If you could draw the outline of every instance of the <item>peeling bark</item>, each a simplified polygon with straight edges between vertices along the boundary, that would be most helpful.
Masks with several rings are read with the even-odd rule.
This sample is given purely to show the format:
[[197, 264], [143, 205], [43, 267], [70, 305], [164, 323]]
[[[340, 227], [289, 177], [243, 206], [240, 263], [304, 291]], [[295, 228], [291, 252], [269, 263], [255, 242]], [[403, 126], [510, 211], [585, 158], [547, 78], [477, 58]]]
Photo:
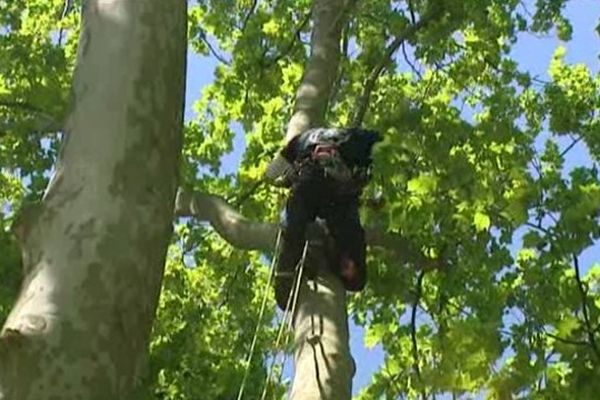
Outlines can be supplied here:
[[23, 213], [17, 228], [22, 247], [25, 278], [19, 297], [0, 334], [0, 399], [14, 400], [131, 399], [144, 372], [150, 331], [159, 293], [167, 246], [171, 235], [183, 112], [186, 39], [186, 1], [145, 0], [141, 1], [89, 0], [85, 2], [73, 91], [73, 105], [66, 122], [65, 136], [55, 173], [40, 204]]

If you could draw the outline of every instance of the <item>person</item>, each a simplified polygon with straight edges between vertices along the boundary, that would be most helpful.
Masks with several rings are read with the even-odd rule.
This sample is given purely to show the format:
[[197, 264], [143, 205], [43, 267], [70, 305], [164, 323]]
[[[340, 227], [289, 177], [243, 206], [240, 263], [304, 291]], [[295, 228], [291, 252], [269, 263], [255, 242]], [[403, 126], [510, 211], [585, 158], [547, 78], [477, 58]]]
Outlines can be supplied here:
[[277, 184], [291, 189], [285, 208], [285, 215], [275, 274], [275, 296], [279, 308], [285, 309], [293, 285], [295, 269], [302, 257], [305, 243], [307, 226], [317, 218], [324, 220], [328, 233], [333, 240], [333, 257], [329, 265], [348, 291], [359, 291], [363, 289], [367, 279], [365, 234], [360, 221], [359, 210], [359, 199], [363, 189], [370, 177], [372, 161], [371, 155], [374, 144], [382, 139], [378, 132], [356, 128], [315, 128], [304, 132], [287, 143], [267, 169], [266, 177]]

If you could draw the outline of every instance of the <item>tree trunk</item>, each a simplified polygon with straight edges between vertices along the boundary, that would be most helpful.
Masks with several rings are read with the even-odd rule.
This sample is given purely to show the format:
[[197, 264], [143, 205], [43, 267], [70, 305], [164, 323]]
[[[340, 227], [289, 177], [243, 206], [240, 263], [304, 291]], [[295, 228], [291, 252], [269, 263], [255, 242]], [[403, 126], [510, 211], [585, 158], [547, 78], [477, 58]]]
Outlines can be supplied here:
[[[355, 371], [353, 359], [350, 353], [345, 291], [339, 279], [326, 270], [321, 270], [311, 290], [305, 281], [301, 287], [294, 323], [295, 370], [290, 400], [349, 400], [351, 396], [352, 378]], [[349, 6], [355, 3], [351, 0], [315, 0], [313, 4], [313, 29], [311, 37], [311, 55], [298, 91], [293, 115], [289, 123], [286, 137], [287, 141], [311, 127], [322, 125], [333, 85], [337, 76], [340, 54], [341, 31], [346, 22]]]
[[294, 137], [310, 128], [323, 124], [332, 88], [336, 79], [339, 67], [341, 31], [346, 22], [349, 9], [355, 4], [356, 0], [314, 0], [312, 8], [313, 26], [311, 37], [311, 53], [303, 77], [302, 82], [297, 91], [293, 114], [288, 124], [285, 141], [288, 142]]
[[186, 37], [186, 0], [86, 0], [73, 89], [73, 107], [68, 117], [64, 140], [55, 173], [40, 204], [23, 212], [16, 230], [22, 245], [25, 277], [20, 295], [0, 334], [0, 399], [12, 400], [79, 399], [131, 399], [144, 370], [148, 341], [159, 293], [167, 246], [171, 236], [183, 113]]

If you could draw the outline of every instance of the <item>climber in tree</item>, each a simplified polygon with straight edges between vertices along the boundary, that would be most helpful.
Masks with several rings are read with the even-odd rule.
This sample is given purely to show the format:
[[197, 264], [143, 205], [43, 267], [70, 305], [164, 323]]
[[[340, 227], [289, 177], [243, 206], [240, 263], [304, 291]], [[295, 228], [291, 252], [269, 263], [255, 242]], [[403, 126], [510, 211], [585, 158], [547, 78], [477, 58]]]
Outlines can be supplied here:
[[295, 268], [302, 256], [307, 225], [318, 217], [325, 220], [328, 232], [334, 242], [334, 252], [331, 264], [334, 273], [340, 277], [346, 289], [350, 291], [359, 291], [364, 288], [367, 276], [365, 234], [360, 222], [359, 211], [359, 198], [365, 185], [369, 180], [372, 161], [371, 156], [373, 145], [381, 139], [378, 132], [356, 128], [315, 128], [298, 135], [287, 144], [267, 169], [266, 177], [276, 184], [292, 188], [286, 205], [285, 216], [275, 275], [275, 294], [277, 303], [281, 310], [285, 308], [293, 283]]

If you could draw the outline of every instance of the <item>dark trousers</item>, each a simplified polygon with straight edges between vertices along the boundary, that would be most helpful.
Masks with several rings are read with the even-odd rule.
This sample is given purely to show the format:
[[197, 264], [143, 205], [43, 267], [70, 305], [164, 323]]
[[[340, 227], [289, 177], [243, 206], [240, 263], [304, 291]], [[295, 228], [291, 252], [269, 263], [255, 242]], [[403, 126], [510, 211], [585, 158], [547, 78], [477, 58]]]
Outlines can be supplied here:
[[306, 237], [306, 227], [318, 217], [325, 220], [329, 234], [333, 240], [334, 244], [333, 256], [330, 265], [334, 273], [340, 277], [346, 289], [352, 291], [359, 291], [363, 289], [367, 280], [365, 235], [361, 224], [358, 210], [359, 200], [357, 193], [345, 193], [330, 179], [322, 176], [319, 172], [312, 171], [302, 176], [292, 189], [286, 207], [285, 222], [282, 233], [282, 241], [280, 245], [275, 286], [277, 303], [282, 309], [286, 306], [293, 280], [293, 273], [297, 264], [301, 259]]

